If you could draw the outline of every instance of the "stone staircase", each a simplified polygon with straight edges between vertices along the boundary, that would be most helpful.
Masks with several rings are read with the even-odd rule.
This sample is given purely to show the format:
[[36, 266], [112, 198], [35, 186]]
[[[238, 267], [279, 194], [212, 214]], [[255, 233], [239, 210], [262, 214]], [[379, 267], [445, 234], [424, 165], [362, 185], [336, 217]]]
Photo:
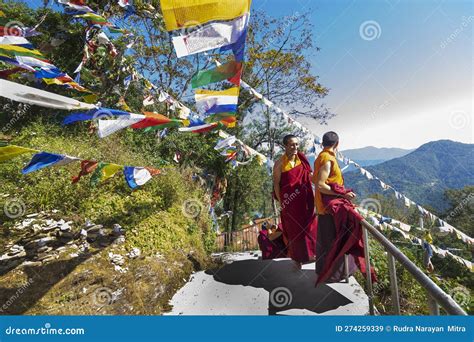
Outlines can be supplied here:
[[363, 289], [354, 278], [350, 277], [348, 283], [344, 282], [314, 286], [315, 280], [314, 263], [305, 265], [301, 270], [296, 269], [293, 262], [289, 259], [261, 260], [259, 251], [253, 252], [229, 253], [216, 253], [213, 257], [222, 261], [222, 265], [214, 269], [194, 273], [189, 280], [173, 297], [170, 303], [173, 307], [169, 315], [369, 315], [368, 298]]

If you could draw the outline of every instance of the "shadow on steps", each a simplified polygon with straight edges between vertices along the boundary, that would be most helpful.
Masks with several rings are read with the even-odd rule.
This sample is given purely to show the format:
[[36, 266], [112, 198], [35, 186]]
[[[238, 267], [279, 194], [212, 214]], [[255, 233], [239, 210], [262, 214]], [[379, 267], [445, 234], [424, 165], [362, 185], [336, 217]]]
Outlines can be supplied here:
[[234, 261], [229, 264], [225, 264], [218, 268], [207, 270], [206, 274], [213, 275], [214, 280], [230, 285], [236, 285], [251, 286], [257, 288], [262, 288], [269, 292], [269, 315], [274, 315], [281, 311], [293, 309], [305, 309], [320, 314], [351, 303], [353, 302], [327, 285], [322, 284], [315, 287], [316, 275], [314, 270], [296, 269], [293, 261], [285, 259], [263, 260], [246, 260]]

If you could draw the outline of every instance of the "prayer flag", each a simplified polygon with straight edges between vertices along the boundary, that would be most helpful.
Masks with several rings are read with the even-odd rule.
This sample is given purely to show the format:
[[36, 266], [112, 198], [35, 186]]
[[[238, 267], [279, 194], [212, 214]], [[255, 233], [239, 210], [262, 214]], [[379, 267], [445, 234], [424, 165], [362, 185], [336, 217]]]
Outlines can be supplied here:
[[0, 146], [0, 162], [2, 162], [13, 158], [25, 153], [32, 152], [37, 152], [37, 150], [22, 147], [13, 145], [8, 145], [6, 146]]
[[29, 163], [22, 171], [23, 174], [27, 174], [49, 166], [54, 165], [66, 165], [74, 161], [78, 161], [78, 158], [72, 157], [66, 155], [62, 155], [45, 152], [41, 152], [34, 155]]
[[229, 89], [221, 91], [216, 91], [200, 89], [196, 89], [195, 92], [196, 107], [201, 111], [207, 114], [211, 114], [225, 112], [229, 112], [234, 113], [237, 111], [237, 107], [239, 92], [239, 87], [234, 87]]
[[231, 61], [225, 64], [224, 64], [212, 69], [200, 71], [194, 75], [191, 81], [192, 88], [195, 88], [208, 85], [209, 84], [219, 82], [224, 80], [228, 80], [234, 84], [238, 86], [240, 82], [243, 64], [241, 62]]
[[243, 15], [249, 12], [251, 4], [251, 0], [161, 0], [160, 2], [166, 29], [170, 31], [186, 27], [191, 27], [200, 25], [217, 20], [229, 20]]
[[92, 186], [96, 186], [99, 182], [104, 181], [110, 178], [118, 171], [124, 167], [116, 164], [99, 162], [98, 166], [95, 168], [94, 172], [91, 177], [90, 182]]
[[191, 32], [172, 37], [172, 41], [178, 58], [213, 49], [220, 48], [233, 44], [244, 39], [249, 16], [247, 14], [230, 21], [224, 22], [220, 21], [207, 24]]
[[150, 168], [142, 167], [138, 167], [124, 166], [124, 174], [126, 181], [130, 188], [134, 189], [145, 184], [155, 175], [159, 174], [160, 172], [159, 170]]

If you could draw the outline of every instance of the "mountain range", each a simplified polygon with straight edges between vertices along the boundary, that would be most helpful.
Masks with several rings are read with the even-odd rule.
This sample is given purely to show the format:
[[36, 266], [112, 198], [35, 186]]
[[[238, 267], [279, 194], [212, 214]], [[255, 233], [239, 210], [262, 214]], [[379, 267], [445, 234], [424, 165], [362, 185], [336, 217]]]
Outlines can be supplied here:
[[[421, 205], [429, 205], [440, 211], [446, 210], [448, 206], [444, 199], [444, 190], [449, 189], [455, 189], [474, 184], [474, 165], [473, 160], [474, 144], [467, 144], [446, 140], [440, 140], [427, 143], [407, 154], [372, 166], [364, 167], [371, 173]], [[378, 193], [382, 191], [376, 181], [369, 181], [356, 170], [344, 173], [346, 186], [354, 189], [360, 196], [365, 197], [373, 193]], [[355, 155], [362, 158], [362, 155]]]
[[401, 157], [406, 155], [413, 151], [413, 149], [389, 148], [379, 148], [371, 146], [367, 146], [367, 147], [355, 149], [350, 149], [341, 151], [343, 155], [353, 160], [362, 166], [367, 166], [379, 164], [385, 161], [392, 159]]

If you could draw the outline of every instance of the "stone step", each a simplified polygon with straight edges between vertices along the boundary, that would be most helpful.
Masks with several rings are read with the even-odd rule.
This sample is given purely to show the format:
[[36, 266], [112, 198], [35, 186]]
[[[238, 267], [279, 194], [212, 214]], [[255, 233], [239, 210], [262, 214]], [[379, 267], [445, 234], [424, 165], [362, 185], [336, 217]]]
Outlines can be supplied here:
[[217, 256], [225, 261], [223, 265], [216, 269], [194, 273], [191, 278], [173, 297], [170, 303], [173, 307], [172, 311], [166, 314], [175, 315], [369, 315], [368, 298], [364, 291], [354, 278], [350, 277], [348, 282], [319, 285], [315, 287], [315, 263], [304, 265], [302, 270], [295, 269], [293, 261], [289, 259], [260, 260], [260, 252], [245, 252], [243, 253], [227, 253]]

